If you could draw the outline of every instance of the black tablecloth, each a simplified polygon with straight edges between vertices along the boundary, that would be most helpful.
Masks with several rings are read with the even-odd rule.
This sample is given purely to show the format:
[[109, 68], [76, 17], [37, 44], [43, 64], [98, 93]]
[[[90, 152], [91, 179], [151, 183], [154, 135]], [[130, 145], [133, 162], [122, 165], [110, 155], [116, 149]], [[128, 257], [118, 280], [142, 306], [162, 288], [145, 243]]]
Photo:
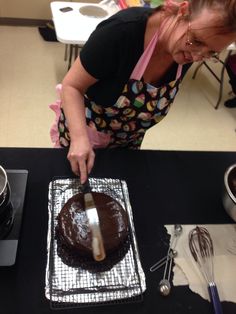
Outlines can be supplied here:
[[[165, 253], [166, 248], [160, 237], [164, 224], [233, 223], [224, 210], [221, 199], [224, 172], [227, 167], [236, 162], [236, 153], [228, 152], [196, 152], [152, 151], [131, 151], [119, 149], [112, 150], [97, 150], [96, 155], [96, 161], [91, 176], [95, 177], [118, 178], [123, 179], [127, 182], [141, 260], [146, 277], [147, 289], [142, 303], [136, 303], [61, 310], [61, 313], [84, 313], [135, 313], [139, 314], [150, 313], [172, 313], [176, 314], [193, 313], [211, 313], [212, 309], [209, 303], [196, 294], [192, 293], [188, 287], [174, 287], [170, 296], [164, 298], [158, 294], [158, 283], [162, 276], [162, 270], [151, 274], [148, 268]], [[13, 267], [0, 267], [0, 314], [43, 314], [55, 312], [50, 309], [49, 302], [45, 297], [45, 272], [47, 252], [46, 253], [48, 210], [48, 185], [54, 176], [73, 176], [66, 158], [67, 151], [62, 149], [48, 149], [0, 148], [0, 164], [7, 169], [25, 169], [29, 171], [22, 228], [16, 263]], [[236, 303], [222, 302], [224, 314], [231, 314], [236, 313]]]

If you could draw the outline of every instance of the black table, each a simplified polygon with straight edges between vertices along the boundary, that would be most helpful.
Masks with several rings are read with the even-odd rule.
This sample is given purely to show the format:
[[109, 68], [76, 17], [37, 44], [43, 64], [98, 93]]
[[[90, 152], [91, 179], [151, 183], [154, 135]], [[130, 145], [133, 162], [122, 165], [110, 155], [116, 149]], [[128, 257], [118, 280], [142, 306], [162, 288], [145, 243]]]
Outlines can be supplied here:
[[[79, 309], [61, 310], [62, 314], [75, 313], [86, 314], [135, 313], [140, 314], [153, 313], [157, 314], [212, 313], [211, 305], [196, 294], [192, 293], [188, 287], [174, 287], [169, 297], [165, 298], [160, 296], [157, 290], [158, 283], [162, 276], [162, 272], [149, 273], [149, 268], [152, 263], [162, 256], [166, 248], [160, 238], [160, 232], [165, 224], [234, 223], [226, 214], [221, 203], [221, 195], [224, 171], [230, 165], [236, 162], [236, 152], [187, 152], [165, 151], [131, 151], [119, 149], [113, 150], [98, 150], [96, 154], [96, 161], [91, 177], [121, 178], [127, 181], [141, 259], [146, 276], [147, 289], [145, 293], [143, 302], [137, 303], [92, 307]], [[54, 149], [0, 148], [0, 164], [7, 169], [25, 169], [29, 171], [21, 235], [16, 263], [13, 267], [0, 267], [0, 314], [34, 314], [55, 313], [50, 308], [44, 292], [45, 280], [47, 228], [48, 214], [47, 210], [48, 198], [48, 185], [54, 176], [73, 176], [66, 158], [67, 151], [62, 149]], [[223, 301], [222, 305], [225, 314], [231, 314], [236, 313], [236, 304]]]

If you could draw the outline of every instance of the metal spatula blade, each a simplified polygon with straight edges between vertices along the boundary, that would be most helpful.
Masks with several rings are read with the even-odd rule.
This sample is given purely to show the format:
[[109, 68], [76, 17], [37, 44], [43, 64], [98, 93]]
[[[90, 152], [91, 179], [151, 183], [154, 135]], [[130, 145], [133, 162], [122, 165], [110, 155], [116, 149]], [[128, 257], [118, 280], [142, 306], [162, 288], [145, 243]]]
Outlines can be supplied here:
[[83, 186], [83, 189], [85, 206], [85, 210], [87, 217], [92, 236], [92, 247], [93, 257], [96, 261], [100, 261], [104, 260], [106, 256], [104, 248], [102, 234], [101, 234], [99, 218], [94, 200], [88, 180], [87, 181]]

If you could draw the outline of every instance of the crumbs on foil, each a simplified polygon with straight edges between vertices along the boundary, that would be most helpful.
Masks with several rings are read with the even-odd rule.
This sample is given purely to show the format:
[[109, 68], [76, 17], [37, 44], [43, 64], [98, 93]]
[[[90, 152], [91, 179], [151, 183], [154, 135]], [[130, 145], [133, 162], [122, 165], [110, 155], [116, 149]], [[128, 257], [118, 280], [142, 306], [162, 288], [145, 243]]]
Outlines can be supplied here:
[[48, 226], [47, 248], [48, 250], [45, 283], [46, 281], [45, 292], [46, 298], [53, 302], [76, 304], [98, 303], [131, 298], [141, 295], [146, 289], [145, 275], [142, 268], [139, 256], [133, 220], [132, 210], [129, 199], [128, 190], [126, 182], [118, 179], [113, 179], [105, 178], [101, 179], [95, 178], [89, 178], [89, 182], [93, 192], [105, 193], [120, 203], [122, 207], [126, 210], [129, 218], [132, 244], [123, 259], [114, 266], [111, 270], [103, 272], [95, 273], [90, 272], [79, 267], [75, 268], [70, 267], [63, 263], [57, 253], [57, 243], [54, 232], [57, 222], [56, 218], [64, 204], [74, 195], [82, 191], [79, 179], [76, 178], [54, 179], [49, 185], [48, 206], [49, 217]]

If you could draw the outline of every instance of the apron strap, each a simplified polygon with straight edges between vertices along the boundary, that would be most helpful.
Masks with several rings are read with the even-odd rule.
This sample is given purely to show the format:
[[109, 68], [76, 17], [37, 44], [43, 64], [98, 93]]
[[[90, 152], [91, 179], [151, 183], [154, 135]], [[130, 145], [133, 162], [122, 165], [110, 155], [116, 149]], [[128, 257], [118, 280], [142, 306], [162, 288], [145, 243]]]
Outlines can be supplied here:
[[146, 69], [157, 43], [159, 36], [159, 31], [157, 31], [154, 35], [150, 42], [141, 56], [136, 65], [130, 77], [130, 79], [134, 79], [140, 81]]
[[[159, 38], [159, 36], [166, 23], [167, 22], [163, 21], [160, 27], [155, 33], [145, 50], [141, 56], [131, 74], [130, 79], [132, 79], [140, 81], [143, 76], [144, 73], [150, 60], [155, 48]], [[178, 65], [177, 73], [176, 76], [176, 80], [180, 78], [182, 73], [182, 65]]]
[[176, 80], [180, 79], [182, 72], [183, 65], [181, 64], [179, 64], [177, 70], [176, 76]]

